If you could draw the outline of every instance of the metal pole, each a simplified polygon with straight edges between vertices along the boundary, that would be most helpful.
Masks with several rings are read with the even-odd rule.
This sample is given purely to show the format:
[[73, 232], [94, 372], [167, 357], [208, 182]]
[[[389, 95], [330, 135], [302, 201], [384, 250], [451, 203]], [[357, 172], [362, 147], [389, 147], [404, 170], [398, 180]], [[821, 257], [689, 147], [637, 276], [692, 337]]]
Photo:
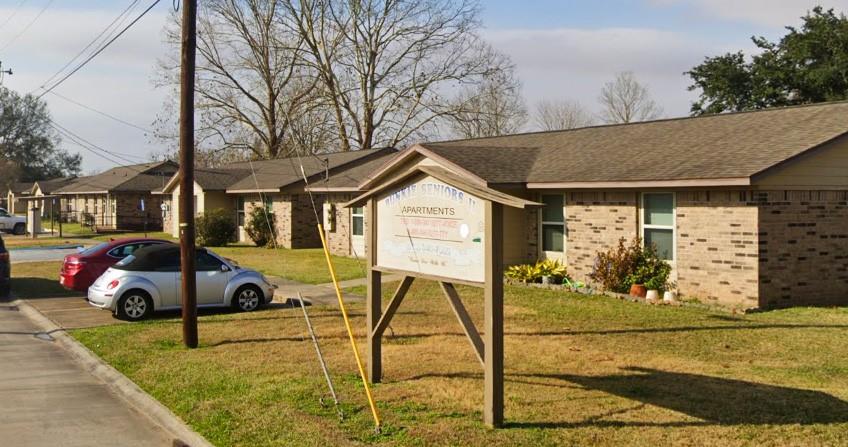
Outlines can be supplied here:
[[298, 291], [298, 299], [303, 312], [307, 327], [315, 349], [326, 381], [330, 392], [340, 416], [341, 418], [343, 415], [339, 406], [340, 403], [337, 396], [328, 368], [326, 364], [316, 336], [305, 306], [302, 294]]
[[183, 335], [185, 345], [189, 348], [196, 348], [198, 344], [196, 286], [195, 259], [194, 188], [194, 94], [196, 35], [196, 16], [197, 0], [184, 0], [183, 5], [182, 32], [181, 72], [180, 125], [180, 208], [179, 213], [181, 269], [181, 288]]

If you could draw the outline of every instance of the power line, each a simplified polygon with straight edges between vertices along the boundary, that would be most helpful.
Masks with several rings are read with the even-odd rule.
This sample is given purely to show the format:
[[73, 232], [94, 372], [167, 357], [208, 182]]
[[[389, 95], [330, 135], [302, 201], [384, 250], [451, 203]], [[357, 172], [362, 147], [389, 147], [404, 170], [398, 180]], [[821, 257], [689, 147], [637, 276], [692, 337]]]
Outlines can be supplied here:
[[149, 129], [142, 127], [127, 121], [105, 112], [101, 111], [60, 94], [55, 91], [50, 91], [51, 94], [56, 96], [66, 101], [113, 120], [117, 122], [121, 123], [127, 126], [140, 130], [146, 133], [153, 133], [153, 131]]
[[43, 88], [47, 84], [58, 76], [97, 42], [108, 32], [110, 33], [103, 39], [104, 41], [110, 37], [114, 32], [114, 30], [108, 31], [114, 27], [117, 29], [116, 24], [120, 25], [128, 15], [128, 14], [140, 0], [133, 0], [128, 7], [121, 12], [113, 21], [96, 36], [72, 58], [55, 73], [41, 84], [40, 88]]
[[21, 7], [29, 0], [21, 0], [10, 15], [0, 24], [0, 28], [5, 27], [17, 14], [20, 11]]
[[[71, 140], [79, 144], [80, 141], [84, 143], [89, 147], [107, 154], [131, 164], [138, 164], [137, 160], [132, 160], [125, 157], [135, 157], [138, 159], [145, 159], [142, 157], [138, 157], [127, 154], [124, 154], [108, 150], [97, 145], [76, 134], [68, 129], [60, 125], [51, 119], [49, 124], [62, 133], [67, 134]], [[114, 162], [118, 165], [122, 164], [119, 162]]]
[[38, 99], [57, 87], [82, 68], [93, 59], [112, 44], [116, 40], [120, 37], [130, 28], [158, 4], [162, 0], [155, 0], [152, 4], [117, 34], [104, 44], [100, 48], [79, 64], [70, 72], [54, 83], [48, 88], [41, 87], [44, 91], [38, 95]]
[[17, 34], [1, 48], [0, 47], [0, 52], [5, 51], [8, 47], [29, 30], [31, 26], [35, 23], [50, 6], [55, 0], [49, 0], [33, 19]]

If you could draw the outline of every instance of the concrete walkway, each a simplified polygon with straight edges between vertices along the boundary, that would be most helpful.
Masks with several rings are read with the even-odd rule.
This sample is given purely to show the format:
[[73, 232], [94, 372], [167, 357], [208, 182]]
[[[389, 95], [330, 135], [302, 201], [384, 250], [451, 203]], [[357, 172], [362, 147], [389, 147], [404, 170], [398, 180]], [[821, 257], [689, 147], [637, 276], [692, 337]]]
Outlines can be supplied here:
[[[299, 291], [307, 301], [314, 304], [331, 305], [337, 305], [338, 301], [335, 291], [333, 283], [328, 283], [315, 285], [309, 284], [305, 284], [295, 281], [277, 277], [269, 277], [268, 279], [279, 288], [275, 292], [275, 302], [285, 302], [290, 299], [297, 299]], [[344, 281], [340, 281], [340, 286], [343, 290], [347, 288], [366, 285], [367, 281], [366, 278], [360, 278]], [[343, 296], [347, 302], [362, 302], [365, 298], [360, 295], [345, 293]], [[399, 275], [383, 275], [381, 279], [383, 283], [396, 281], [400, 281], [403, 277]]]
[[36, 446], [170, 446], [174, 438], [145, 416], [130, 408], [123, 400], [111, 393], [106, 384], [95, 378], [70, 357], [61, 347], [56, 345], [49, 334], [40, 333], [37, 327], [14, 306], [0, 302], [0, 403], [0, 444], [23, 447]]

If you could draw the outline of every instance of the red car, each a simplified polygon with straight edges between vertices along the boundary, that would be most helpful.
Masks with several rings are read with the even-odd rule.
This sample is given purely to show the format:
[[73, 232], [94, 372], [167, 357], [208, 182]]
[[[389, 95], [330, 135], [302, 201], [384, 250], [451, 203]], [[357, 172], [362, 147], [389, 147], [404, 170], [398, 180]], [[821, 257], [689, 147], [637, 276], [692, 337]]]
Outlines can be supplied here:
[[119, 261], [130, 255], [136, 250], [140, 248], [158, 244], [170, 244], [165, 240], [140, 238], [128, 238], [101, 243], [75, 254], [67, 255], [64, 259], [63, 265], [60, 271], [60, 284], [67, 289], [79, 291], [85, 291], [110, 267]]

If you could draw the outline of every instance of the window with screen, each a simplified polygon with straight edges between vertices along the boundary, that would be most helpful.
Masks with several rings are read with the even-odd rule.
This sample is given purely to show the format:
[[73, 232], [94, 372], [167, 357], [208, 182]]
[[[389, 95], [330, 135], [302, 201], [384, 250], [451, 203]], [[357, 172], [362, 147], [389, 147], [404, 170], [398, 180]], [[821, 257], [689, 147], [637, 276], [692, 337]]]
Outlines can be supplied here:
[[660, 258], [673, 262], [675, 253], [674, 245], [675, 237], [675, 200], [674, 193], [643, 193], [642, 198], [642, 236], [645, 246], [654, 245]]
[[542, 201], [544, 204], [542, 211], [541, 221], [542, 249], [547, 252], [564, 252], [565, 227], [564, 212], [564, 196], [560, 194], [558, 195], [542, 195]]
[[236, 200], [236, 206], [237, 222], [238, 226], [245, 226], [245, 213], [244, 209], [245, 203], [243, 196], [239, 196]]

